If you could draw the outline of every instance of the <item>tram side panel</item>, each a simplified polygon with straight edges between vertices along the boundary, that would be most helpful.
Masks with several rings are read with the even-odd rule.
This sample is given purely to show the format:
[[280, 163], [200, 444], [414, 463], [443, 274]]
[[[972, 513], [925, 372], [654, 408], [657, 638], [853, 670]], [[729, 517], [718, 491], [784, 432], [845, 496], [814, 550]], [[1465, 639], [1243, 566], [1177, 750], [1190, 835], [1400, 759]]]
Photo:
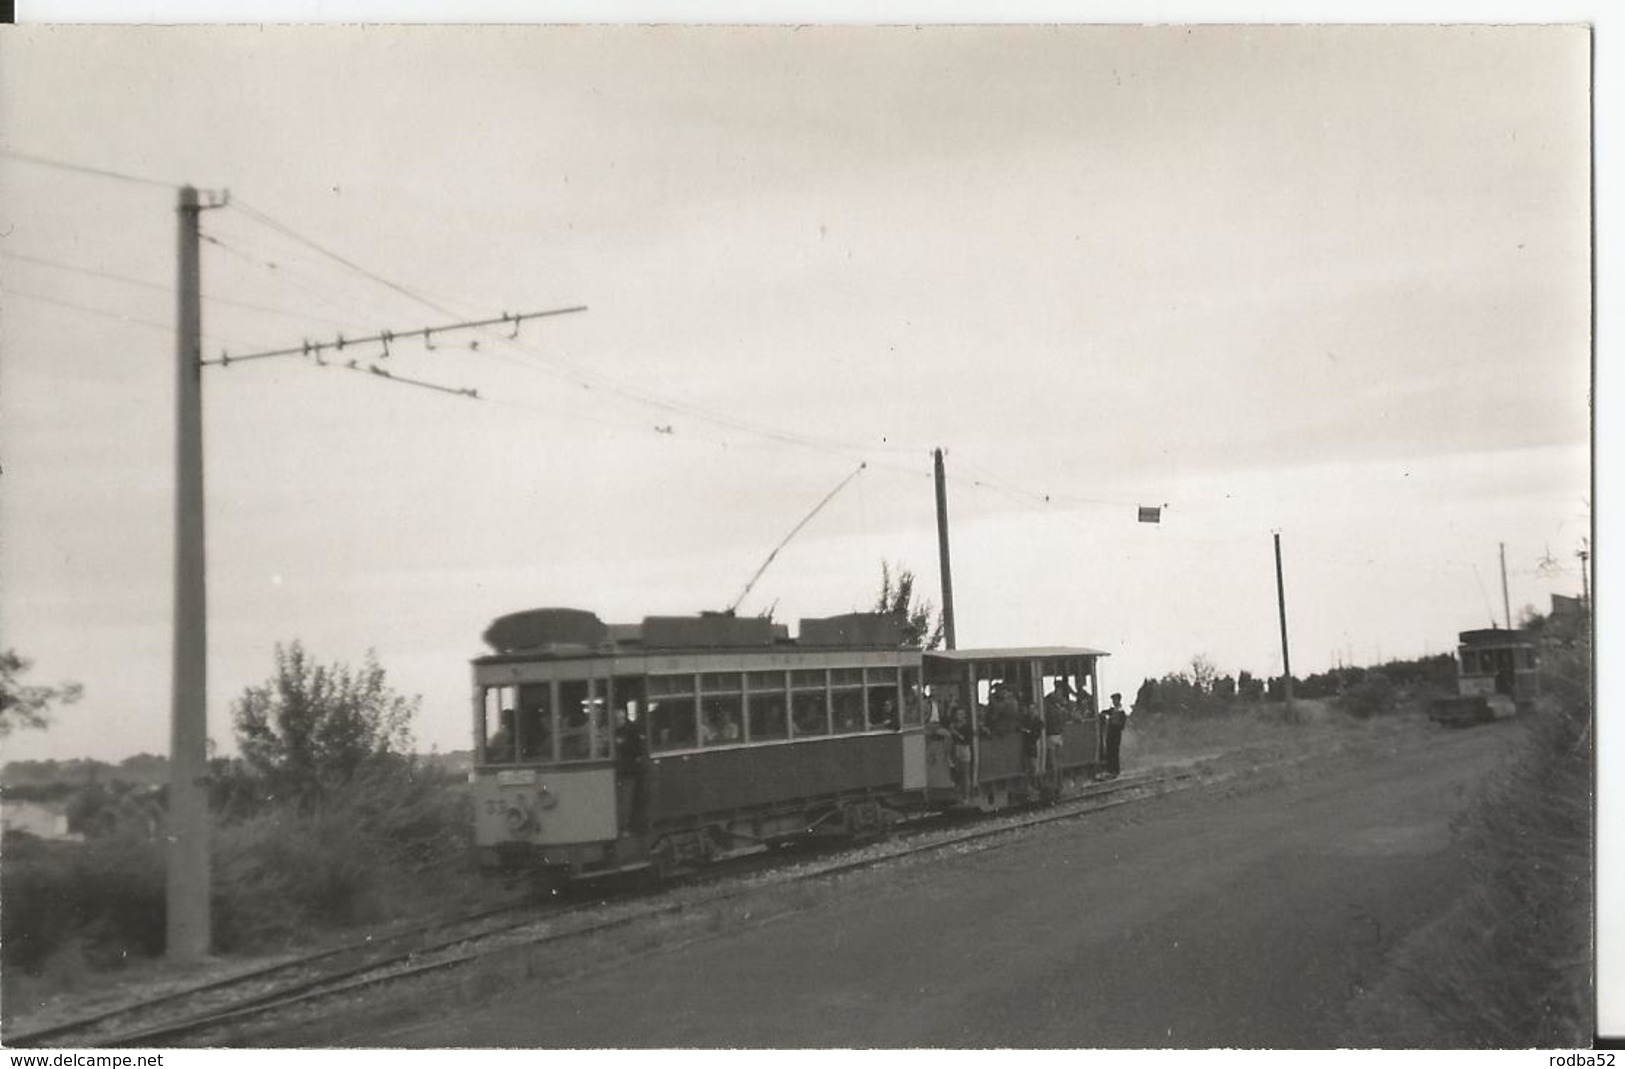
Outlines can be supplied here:
[[657, 758], [651, 785], [651, 820], [654, 824], [750, 810], [853, 793], [893, 793], [901, 790], [904, 782], [903, 735], [886, 734], [810, 740], [779, 745], [747, 747]]
[[1069, 722], [1064, 728], [1061, 755], [1061, 767], [1067, 770], [1092, 768], [1101, 761], [1099, 723], [1098, 717], [1090, 717], [1084, 720]]

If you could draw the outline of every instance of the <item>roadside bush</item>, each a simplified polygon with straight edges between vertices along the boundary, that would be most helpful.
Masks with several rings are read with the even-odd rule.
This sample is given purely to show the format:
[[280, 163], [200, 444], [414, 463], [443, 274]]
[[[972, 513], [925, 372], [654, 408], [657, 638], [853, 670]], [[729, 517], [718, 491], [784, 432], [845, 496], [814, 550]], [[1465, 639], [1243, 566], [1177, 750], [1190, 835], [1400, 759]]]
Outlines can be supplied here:
[[19, 836], [7, 837], [0, 873], [0, 955], [6, 967], [35, 974], [66, 941], [82, 944], [87, 962], [100, 968], [113, 967], [132, 956], [161, 954], [165, 936], [165, 872], [162, 845], [134, 835], [116, 835], [84, 843], [48, 843]]
[[319, 806], [288, 799], [267, 805], [250, 817], [224, 824], [216, 835], [214, 900], [216, 948], [222, 952], [257, 950], [294, 941], [311, 931], [374, 923], [439, 907], [456, 896], [473, 867], [465, 796], [445, 778], [404, 760], [386, 765], [330, 791]]
[[[317, 931], [431, 912], [466, 896], [475, 880], [467, 797], [459, 782], [406, 759], [381, 763], [314, 806], [290, 800], [263, 802], [251, 816], [228, 820], [217, 817], [211, 834], [214, 949], [223, 953], [252, 952], [295, 942]], [[123, 828], [84, 842], [46, 842], [28, 835], [7, 835], [0, 873], [0, 950], [5, 968], [36, 975], [57, 952], [79, 945], [91, 968], [112, 968], [128, 959], [162, 954], [165, 941], [166, 858], [162, 841]]]
[[1374, 716], [1390, 714], [1395, 711], [1399, 695], [1396, 687], [1383, 671], [1369, 670], [1363, 674], [1359, 682], [1354, 684], [1339, 697], [1338, 701], [1343, 711], [1358, 719], [1368, 719]]

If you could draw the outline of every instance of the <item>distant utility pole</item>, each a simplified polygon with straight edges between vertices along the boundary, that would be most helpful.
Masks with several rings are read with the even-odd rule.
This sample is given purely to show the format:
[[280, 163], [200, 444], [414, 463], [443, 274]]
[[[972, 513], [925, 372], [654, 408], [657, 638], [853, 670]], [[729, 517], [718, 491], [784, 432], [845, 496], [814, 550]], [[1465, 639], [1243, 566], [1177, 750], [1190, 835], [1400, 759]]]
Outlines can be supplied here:
[[943, 603], [942, 617], [945, 645], [948, 650], [956, 649], [956, 639], [949, 543], [946, 485], [943, 452], [939, 447], [934, 452], [934, 465], [940, 572]]
[[188, 185], [179, 189], [176, 378], [176, 482], [170, 786], [167, 809], [166, 955], [175, 960], [192, 961], [207, 956], [211, 946], [209, 849], [207, 804], [206, 605], [201, 390], [201, 331], [198, 191]]
[[1589, 612], [1589, 589], [1588, 566], [1589, 553], [1588, 548], [1583, 548], [1576, 552], [1581, 565], [1582, 575], [1582, 597], [1581, 602], [1583, 611]]
[[1504, 542], [1499, 544], [1500, 552], [1500, 566], [1506, 628], [1510, 631], [1512, 627], [1510, 612], [1510, 603], [1508, 589], [1505, 553], [1505, 547]]
[[1284, 678], [1284, 695], [1289, 716], [1294, 712], [1293, 684], [1289, 653], [1287, 625], [1285, 605], [1280, 533], [1274, 532], [1274, 549], [1278, 596], [1278, 604]]

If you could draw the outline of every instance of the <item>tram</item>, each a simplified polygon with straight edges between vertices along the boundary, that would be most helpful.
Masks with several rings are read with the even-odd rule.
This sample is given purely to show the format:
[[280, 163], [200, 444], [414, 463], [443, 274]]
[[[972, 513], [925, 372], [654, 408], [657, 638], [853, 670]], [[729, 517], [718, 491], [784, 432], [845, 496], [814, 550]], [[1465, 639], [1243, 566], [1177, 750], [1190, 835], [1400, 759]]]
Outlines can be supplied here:
[[1432, 719], [1448, 726], [1463, 726], [1510, 717], [1535, 707], [1540, 694], [1537, 644], [1532, 633], [1522, 630], [1492, 628], [1460, 632], [1457, 654], [1457, 694], [1434, 700], [1429, 714]]
[[892, 618], [871, 612], [801, 620], [794, 638], [786, 625], [724, 613], [645, 617], [639, 624], [606, 624], [587, 610], [534, 609], [499, 617], [484, 633], [492, 652], [473, 660], [475, 838], [483, 866], [551, 870], [576, 878], [643, 867], [669, 873], [810, 836], [881, 835], [900, 820], [955, 807], [995, 809], [1053, 796], [1100, 767], [1098, 650], [1071, 646], [928, 652], [905, 644]]

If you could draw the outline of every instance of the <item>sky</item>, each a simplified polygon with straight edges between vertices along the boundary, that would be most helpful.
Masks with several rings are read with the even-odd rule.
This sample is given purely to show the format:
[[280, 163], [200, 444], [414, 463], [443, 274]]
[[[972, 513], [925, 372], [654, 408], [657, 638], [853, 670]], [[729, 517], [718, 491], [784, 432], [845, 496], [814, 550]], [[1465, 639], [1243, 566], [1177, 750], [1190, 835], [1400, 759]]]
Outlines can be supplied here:
[[[414, 733], [423, 750], [468, 748], [470, 668], [490, 619], [522, 608], [570, 605], [614, 622], [729, 607], [773, 548], [838, 484], [866, 465], [784, 548], [738, 607], [789, 623], [869, 607], [885, 560], [911, 568], [940, 605], [930, 450], [945, 450], [959, 646], [1079, 644], [1108, 651], [1102, 682], [1125, 693], [1202, 655], [1224, 671], [1281, 671], [1273, 534], [1280, 534], [1293, 673], [1451, 651], [1457, 634], [1579, 592], [1592, 506], [1590, 36], [1579, 26], [7, 27], [0, 35], [0, 642], [34, 662], [29, 682], [85, 685], [49, 730], [7, 738], [7, 758], [119, 757], [168, 749], [174, 462], [175, 184], [230, 195], [202, 217], [205, 358], [392, 332], [393, 345], [351, 345], [326, 368], [298, 355], [204, 369], [210, 735], [229, 753], [232, 699], [272, 674], [274, 645], [298, 640], [318, 659], [356, 664], [373, 650], [397, 690], [423, 698]], [[409, 336], [456, 320], [582, 306], [582, 311], [506, 329]], [[351, 372], [347, 361], [478, 395], [478, 400]], [[1138, 523], [1139, 505], [1163, 506], [1161, 524]]]

